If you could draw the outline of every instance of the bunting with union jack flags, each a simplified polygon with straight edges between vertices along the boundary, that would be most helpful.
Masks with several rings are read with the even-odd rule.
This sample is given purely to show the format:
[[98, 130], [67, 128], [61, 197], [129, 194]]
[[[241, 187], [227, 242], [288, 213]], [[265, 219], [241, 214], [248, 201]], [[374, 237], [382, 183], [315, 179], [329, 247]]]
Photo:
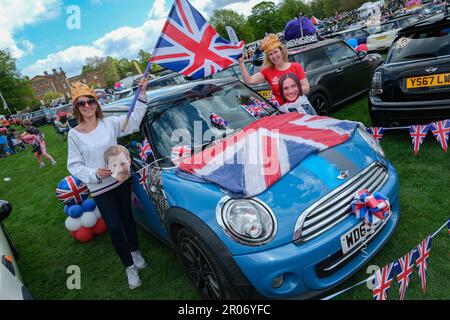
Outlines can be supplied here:
[[450, 134], [450, 120], [445, 120], [436, 122], [430, 124], [431, 128], [431, 131], [441, 145], [444, 151], [447, 152], [449, 136]]
[[192, 5], [186, 0], [175, 0], [162, 31], [150, 61], [194, 79], [198, 79], [209, 76], [218, 72], [230, 65], [236, 62], [243, 52], [244, 42], [242, 41], [237, 44], [233, 44], [221, 37], [216, 31]]
[[418, 250], [416, 261], [415, 263], [419, 270], [418, 269], [420, 280], [421, 278], [421, 283], [422, 289], [425, 294], [426, 290], [426, 276], [427, 264], [427, 260], [430, 254], [431, 248], [432, 242], [431, 244], [432, 239], [431, 236], [429, 236], [421, 242], [417, 247], [417, 252]]
[[404, 300], [405, 294], [407, 289], [409, 285], [410, 279], [413, 272], [414, 266], [414, 261], [416, 249], [413, 249], [403, 257], [399, 258], [397, 261], [397, 271], [396, 269], [397, 277], [397, 281], [399, 285], [400, 300]]
[[374, 300], [387, 300], [387, 294], [389, 290], [395, 274], [394, 269], [394, 262], [391, 263], [376, 271], [375, 272], [375, 285], [372, 291]]
[[380, 142], [383, 136], [384, 130], [384, 128], [380, 127], [374, 127], [372, 128], [366, 128], [366, 131], [370, 134], [371, 134], [373, 138]]
[[143, 188], [149, 197], [150, 195], [149, 183], [148, 178], [148, 167], [144, 167], [144, 168], [139, 171], [138, 170], [139, 178], [139, 183]]
[[146, 137], [139, 147], [140, 152], [139, 154], [140, 158], [144, 161], [147, 161], [148, 157], [150, 157], [152, 154], [153, 152], [147, 139]]
[[418, 153], [420, 146], [425, 138], [427, 134], [430, 127], [429, 125], [414, 125], [409, 127], [410, 137], [411, 135], [415, 156]]

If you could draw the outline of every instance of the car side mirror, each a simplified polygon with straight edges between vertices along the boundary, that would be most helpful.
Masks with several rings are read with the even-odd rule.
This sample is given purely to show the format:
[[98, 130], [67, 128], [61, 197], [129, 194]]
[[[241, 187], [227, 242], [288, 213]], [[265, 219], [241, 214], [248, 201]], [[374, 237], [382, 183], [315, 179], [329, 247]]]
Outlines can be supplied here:
[[12, 206], [6, 201], [2, 200], [0, 200], [0, 222], [4, 221], [10, 214], [12, 210]]
[[367, 56], [367, 52], [365, 51], [359, 51], [357, 54], [357, 55], [361, 60], [365, 58]]

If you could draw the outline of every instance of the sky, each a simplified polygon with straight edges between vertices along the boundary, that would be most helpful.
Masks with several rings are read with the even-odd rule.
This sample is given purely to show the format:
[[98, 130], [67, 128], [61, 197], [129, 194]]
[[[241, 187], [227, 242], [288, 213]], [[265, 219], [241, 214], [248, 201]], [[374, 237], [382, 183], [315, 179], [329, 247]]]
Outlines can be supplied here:
[[[53, 69], [63, 68], [68, 77], [80, 74], [86, 58], [96, 56], [110, 56], [131, 59], [136, 58], [140, 49], [151, 51], [156, 43], [174, 0], [33, 0], [0, 0], [0, 49], [9, 49], [17, 61], [17, 67], [22, 74], [31, 78], [47, 71], [51, 73]], [[251, 14], [251, 8], [262, 0], [241, 1], [237, 0], [190, 0], [191, 4], [208, 20], [214, 10], [224, 8], [232, 9], [247, 16]], [[271, 0], [277, 4], [282, 0]]]

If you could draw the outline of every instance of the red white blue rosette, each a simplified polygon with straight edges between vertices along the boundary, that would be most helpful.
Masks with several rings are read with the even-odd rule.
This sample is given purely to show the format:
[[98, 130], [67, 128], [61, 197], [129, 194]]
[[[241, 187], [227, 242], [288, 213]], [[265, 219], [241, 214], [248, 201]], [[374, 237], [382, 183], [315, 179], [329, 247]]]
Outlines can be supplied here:
[[372, 195], [367, 189], [363, 189], [365, 190], [358, 191], [351, 203], [352, 211], [358, 219], [362, 219], [365, 223], [370, 224], [378, 224], [387, 217], [390, 213], [390, 206], [388, 198], [380, 192], [374, 192]]

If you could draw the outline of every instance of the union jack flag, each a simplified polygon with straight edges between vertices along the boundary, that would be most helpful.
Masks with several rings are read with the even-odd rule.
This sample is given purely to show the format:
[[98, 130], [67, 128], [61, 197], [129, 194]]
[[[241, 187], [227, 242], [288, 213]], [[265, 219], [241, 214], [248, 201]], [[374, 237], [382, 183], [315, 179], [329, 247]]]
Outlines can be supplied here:
[[81, 181], [73, 176], [67, 176], [59, 183], [56, 189], [56, 194], [57, 198], [65, 204], [72, 205], [77, 204], [81, 204], [85, 198], [89, 195], [89, 191], [86, 184]]
[[371, 134], [373, 138], [380, 142], [383, 136], [384, 130], [384, 128], [380, 127], [375, 127], [373, 128], [366, 128], [366, 131], [370, 134]]
[[414, 264], [414, 259], [416, 250], [414, 249], [409, 252], [409, 253], [402, 257], [397, 260], [398, 264], [397, 265], [397, 282], [399, 283], [399, 287], [400, 299], [404, 301], [405, 294], [408, 287], [413, 270]]
[[221, 128], [226, 128], [228, 125], [228, 121], [227, 121], [215, 113], [211, 112], [210, 113], [210, 118], [211, 122]]
[[311, 116], [298, 113], [288, 113], [275, 116], [262, 118], [250, 124], [232, 136], [221, 140], [217, 144], [193, 155], [180, 163], [180, 169], [208, 181], [216, 184], [233, 194], [249, 197], [255, 196], [268, 188], [301, 162], [305, 158], [313, 153], [321, 151], [347, 141], [353, 133], [358, 124], [354, 122], [337, 120], [329, 117]]
[[148, 179], [148, 173], [147, 168], [149, 167], [146, 167], [138, 171], [139, 177], [139, 184], [143, 187], [147, 194], [147, 195], [151, 195], [150, 194]]
[[387, 300], [387, 293], [389, 290], [394, 277], [394, 269], [393, 271], [394, 261], [381, 269], [375, 272], [375, 285], [373, 289], [373, 296], [374, 300]]
[[255, 117], [265, 116], [269, 114], [261, 107], [256, 105], [243, 105], [245, 104], [241, 105], [248, 113], [254, 117]]
[[274, 107], [278, 109], [280, 106], [279, 102], [278, 101], [274, 95], [272, 93], [269, 99], [268, 99], [270, 104]]
[[175, 0], [154, 51], [154, 56], [149, 60], [166, 68], [183, 74], [189, 77], [196, 79], [202, 78], [213, 74], [236, 62], [239, 57], [242, 53], [244, 45], [243, 41], [237, 44], [233, 44], [220, 37], [216, 31], [187, 0]]
[[450, 120], [445, 120], [436, 122], [430, 124], [431, 126], [431, 130], [433, 134], [441, 145], [444, 151], [447, 152], [448, 142], [450, 131]]
[[419, 276], [421, 280], [421, 284], [424, 294], [426, 291], [426, 276], [427, 264], [427, 260], [429, 256], [431, 248], [431, 236], [429, 236], [421, 242], [417, 247], [418, 252], [418, 256], [415, 263], [419, 270]]
[[414, 125], [409, 127], [409, 131], [411, 136], [415, 154], [416, 156], [418, 152], [421, 144], [426, 136], [429, 129], [429, 125]]
[[153, 152], [147, 139], [146, 137], [140, 146], [139, 145], [140, 155], [139, 153], [140, 158], [144, 161], [147, 161], [147, 158], [151, 156]]
[[263, 102], [258, 99], [254, 98], [255, 97], [250, 97], [249, 99], [252, 103], [254, 105], [258, 107], [262, 108], [266, 110], [269, 110], [269, 108], [266, 103]]

